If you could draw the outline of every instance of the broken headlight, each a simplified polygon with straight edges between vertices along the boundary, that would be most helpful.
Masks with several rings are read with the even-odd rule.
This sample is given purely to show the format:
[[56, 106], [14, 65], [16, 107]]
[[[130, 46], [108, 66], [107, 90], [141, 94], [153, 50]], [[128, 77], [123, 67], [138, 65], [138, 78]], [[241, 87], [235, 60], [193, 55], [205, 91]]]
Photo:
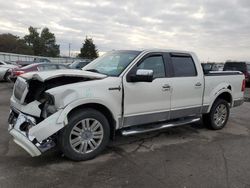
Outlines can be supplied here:
[[43, 97], [43, 101], [40, 107], [42, 111], [41, 113], [41, 117], [45, 119], [46, 118], [53, 114], [57, 111], [57, 109], [54, 104], [55, 104], [54, 99], [54, 97], [48, 93], [44, 93]]

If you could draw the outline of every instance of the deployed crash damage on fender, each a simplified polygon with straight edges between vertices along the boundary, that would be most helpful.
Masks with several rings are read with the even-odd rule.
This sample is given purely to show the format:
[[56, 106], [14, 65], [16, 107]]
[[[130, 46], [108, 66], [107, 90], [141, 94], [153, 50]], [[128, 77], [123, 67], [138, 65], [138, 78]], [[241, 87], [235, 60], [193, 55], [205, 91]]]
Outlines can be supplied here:
[[[63, 121], [58, 121], [58, 119], [65, 106], [77, 98], [78, 93], [73, 88], [65, 89], [65, 86], [71, 84], [102, 79], [106, 77], [105, 75], [84, 71], [78, 70], [61, 70], [54, 72], [32, 73], [25, 74], [16, 81], [11, 99], [11, 110], [9, 118], [9, 132], [13, 137], [15, 142], [27, 151], [32, 156], [38, 156], [42, 153], [55, 146], [56, 136], [59, 130], [65, 126], [67, 120]], [[56, 100], [53, 92], [53, 88], [58, 88], [60, 87], [64, 87], [63, 91], [55, 92], [58, 94], [57, 98], [62, 100]]]

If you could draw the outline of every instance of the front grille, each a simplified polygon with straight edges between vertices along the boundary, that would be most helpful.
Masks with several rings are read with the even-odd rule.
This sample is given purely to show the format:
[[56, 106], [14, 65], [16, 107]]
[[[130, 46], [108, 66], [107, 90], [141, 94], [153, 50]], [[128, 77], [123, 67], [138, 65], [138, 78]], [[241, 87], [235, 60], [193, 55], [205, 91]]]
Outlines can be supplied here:
[[21, 100], [24, 93], [27, 87], [27, 85], [24, 79], [18, 78], [16, 81], [14, 89], [14, 95], [16, 99]]

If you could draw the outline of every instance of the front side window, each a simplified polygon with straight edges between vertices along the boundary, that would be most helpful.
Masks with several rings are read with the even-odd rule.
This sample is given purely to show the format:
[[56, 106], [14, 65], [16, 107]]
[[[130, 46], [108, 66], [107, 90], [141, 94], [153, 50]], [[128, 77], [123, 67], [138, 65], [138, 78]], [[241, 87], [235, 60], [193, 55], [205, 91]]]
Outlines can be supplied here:
[[153, 78], [162, 78], [166, 76], [165, 72], [165, 68], [163, 58], [161, 55], [158, 55], [154, 56], [148, 57], [141, 62], [137, 68], [138, 69], [136, 70], [141, 69], [153, 70]]
[[139, 51], [115, 51], [104, 54], [103, 56], [102, 56], [96, 59], [84, 67], [82, 70], [95, 72], [103, 74], [110, 76], [119, 76], [125, 69], [141, 52]]
[[197, 76], [197, 73], [195, 65], [191, 56], [173, 56], [171, 57], [174, 71], [174, 76], [177, 77], [192, 77]]

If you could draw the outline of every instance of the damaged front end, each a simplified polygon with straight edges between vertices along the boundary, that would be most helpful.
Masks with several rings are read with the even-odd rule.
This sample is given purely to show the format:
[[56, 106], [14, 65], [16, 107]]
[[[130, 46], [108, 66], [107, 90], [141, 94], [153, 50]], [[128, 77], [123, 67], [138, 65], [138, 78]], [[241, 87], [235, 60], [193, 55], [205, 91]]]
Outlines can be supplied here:
[[39, 156], [44, 152], [50, 149], [56, 145], [56, 138], [59, 130], [65, 126], [65, 122], [58, 122], [58, 119], [63, 109], [56, 106], [54, 97], [45, 91], [49, 90], [49, 89], [68, 84], [90, 80], [95, 78], [86, 77], [74, 76], [67, 77], [64, 75], [62, 76], [54, 77], [50, 79], [42, 80], [37, 78], [33, 76], [32, 78], [18, 77], [18, 78], [15, 84], [13, 94], [11, 98], [11, 110], [10, 115], [8, 120], [9, 124], [9, 132], [13, 137], [15, 142], [28, 152], [32, 156]]
[[37, 156], [55, 146], [55, 143], [53, 138], [52, 137], [48, 137], [48, 138], [39, 142], [29, 131], [32, 127], [36, 126], [36, 120], [34, 117], [26, 115], [15, 109], [12, 109], [9, 118], [9, 132], [13, 137], [15, 142], [28, 152], [32, 157]]

